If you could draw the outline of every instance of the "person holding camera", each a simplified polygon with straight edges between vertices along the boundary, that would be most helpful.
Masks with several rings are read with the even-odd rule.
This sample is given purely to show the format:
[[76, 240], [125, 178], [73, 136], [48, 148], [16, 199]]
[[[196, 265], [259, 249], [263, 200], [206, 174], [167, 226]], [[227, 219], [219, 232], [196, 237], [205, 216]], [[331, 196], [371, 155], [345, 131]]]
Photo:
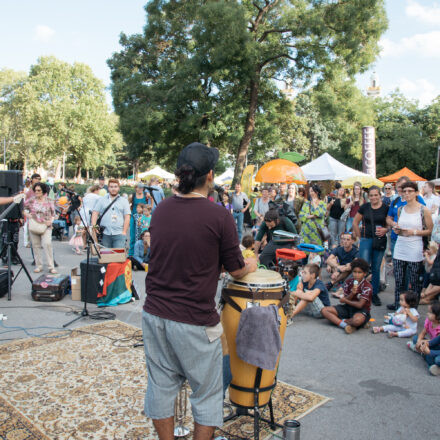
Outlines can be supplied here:
[[125, 248], [127, 234], [130, 222], [131, 213], [129, 203], [127, 199], [119, 195], [120, 185], [118, 179], [109, 179], [108, 184], [108, 193], [99, 200], [97, 202], [93, 210], [91, 223], [94, 228], [97, 224], [98, 220], [98, 215], [100, 220], [99, 225], [103, 230], [102, 245], [107, 248]]

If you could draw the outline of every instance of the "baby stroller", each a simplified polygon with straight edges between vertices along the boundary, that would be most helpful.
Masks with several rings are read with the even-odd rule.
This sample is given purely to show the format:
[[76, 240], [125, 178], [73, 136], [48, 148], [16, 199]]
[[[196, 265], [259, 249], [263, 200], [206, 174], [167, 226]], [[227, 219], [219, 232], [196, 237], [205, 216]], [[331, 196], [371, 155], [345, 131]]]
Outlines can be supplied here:
[[56, 222], [55, 221], [52, 225], [52, 237], [60, 241], [64, 240], [63, 239], [64, 233], [64, 227], [58, 223]]

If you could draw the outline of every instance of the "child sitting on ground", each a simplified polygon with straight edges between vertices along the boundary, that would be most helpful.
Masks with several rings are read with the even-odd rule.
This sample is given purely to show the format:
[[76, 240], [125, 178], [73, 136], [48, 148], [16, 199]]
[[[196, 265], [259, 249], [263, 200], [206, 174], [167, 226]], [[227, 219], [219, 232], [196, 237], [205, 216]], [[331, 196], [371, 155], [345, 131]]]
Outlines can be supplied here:
[[421, 345], [427, 341], [435, 338], [440, 335], [440, 302], [436, 301], [428, 306], [428, 311], [423, 330], [421, 331], [419, 335], [414, 335], [412, 341], [408, 342], [407, 345], [413, 351], [421, 353]]
[[256, 258], [254, 251], [254, 238], [250, 235], [245, 235], [242, 239], [242, 245], [244, 249], [242, 250], [242, 254], [244, 259], [249, 258]]
[[430, 278], [429, 278], [431, 270], [439, 248], [438, 244], [434, 241], [430, 241], [428, 249], [424, 253], [424, 267], [425, 271], [423, 287], [421, 294], [421, 298], [423, 298], [425, 291], [428, 286], [430, 282]]
[[[424, 328], [418, 337], [414, 336], [413, 341], [407, 344], [409, 348], [416, 352], [419, 352], [424, 357], [426, 362], [428, 365], [429, 372], [433, 375], [438, 376], [440, 375], [440, 302], [434, 302], [429, 306]], [[429, 335], [430, 340], [424, 338]]]
[[345, 281], [342, 292], [340, 296], [340, 304], [335, 306], [325, 307], [321, 312], [322, 316], [341, 328], [348, 334], [353, 333], [356, 329], [365, 325], [370, 319], [370, 313], [373, 289], [367, 278], [369, 271], [369, 266], [368, 262], [359, 258], [355, 258], [351, 263], [352, 277]]
[[291, 319], [295, 305], [296, 307], [297, 298], [294, 297], [294, 293], [297, 289], [298, 285], [301, 280], [299, 273], [299, 267], [297, 263], [292, 263], [288, 271], [288, 289], [290, 293], [289, 306], [287, 316], [287, 325], [290, 325], [292, 321]]
[[406, 319], [401, 325], [389, 324], [382, 327], [373, 327], [373, 333], [387, 332], [389, 337], [409, 337], [415, 335], [417, 332], [417, 323], [419, 316], [419, 314], [416, 308], [418, 301], [418, 297], [416, 293], [412, 291], [401, 292], [399, 300], [400, 306], [392, 318], [397, 315], [403, 314], [406, 315]]
[[303, 311], [310, 316], [317, 318], [321, 318], [321, 310], [326, 306], [330, 306], [330, 302], [327, 289], [323, 282], [318, 279], [320, 272], [320, 268], [315, 264], [307, 264], [303, 269], [301, 277], [303, 279], [299, 283], [297, 289], [293, 294], [295, 298], [299, 300], [294, 311], [292, 313], [291, 320], [299, 313]]

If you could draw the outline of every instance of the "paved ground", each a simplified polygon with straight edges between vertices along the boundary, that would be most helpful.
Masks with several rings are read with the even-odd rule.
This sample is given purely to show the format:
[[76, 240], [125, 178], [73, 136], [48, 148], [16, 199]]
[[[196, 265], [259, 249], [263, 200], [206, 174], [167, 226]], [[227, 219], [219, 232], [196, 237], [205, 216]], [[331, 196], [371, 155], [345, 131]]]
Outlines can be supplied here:
[[[331, 397], [331, 401], [301, 419], [301, 438], [305, 440], [338, 439], [373, 439], [378, 440], [413, 439], [440, 439], [440, 378], [430, 376], [423, 360], [406, 348], [407, 340], [389, 339], [383, 335], [373, 335], [368, 329], [349, 335], [325, 322], [300, 316], [295, 323], [287, 329], [279, 373], [279, 380]], [[0, 312], [9, 316], [4, 325], [27, 327], [48, 326], [58, 328], [71, 319], [70, 308], [81, 309], [83, 303], [72, 301], [69, 296], [57, 303], [39, 303], [32, 301], [30, 284], [24, 274], [20, 274], [13, 289], [12, 302], [7, 302], [6, 297], [0, 298]], [[144, 273], [134, 272], [134, 279], [141, 293], [141, 301], [112, 308], [118, 319], [139, 327], [144, 294]], [[54, 242], [56, 259], [60, 264], [59, 271], [66, 274], [85, 257], [74, 255], [67, 243]], [[372, 308], [372, 317], [382, 323], [385, 306]], [[30, 250], [20, 247], [20, 253], [28, 267], [32, 272]], [[391, 288], [381, 294], [384, 305], [392, 300]], [[26, 336], [21, 332], [0, 334], [0, 339]], [[71, 328], [87, 325], [93, 322], [87, 318], [73, 324]], [[426, 315], [426, 306], [420, 306], [421, 326]], [[88, 310], [93, 311], [98, 308], [92, 304]], [[40, 329], [32, 332], [37, 333], [48, 330]]]

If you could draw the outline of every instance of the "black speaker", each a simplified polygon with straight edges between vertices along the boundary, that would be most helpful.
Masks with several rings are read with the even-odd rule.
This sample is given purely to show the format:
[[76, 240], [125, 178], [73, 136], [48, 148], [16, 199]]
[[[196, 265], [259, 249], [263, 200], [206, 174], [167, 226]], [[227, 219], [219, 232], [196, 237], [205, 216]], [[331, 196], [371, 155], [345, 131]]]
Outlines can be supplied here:
[[90, 303], [96, 304], [98, 297], [98, 292], [101, 293], [103, 289], [103, 284], [105, 276], [105, 271], [106, 265], [98, 263], [98, 258], [92, 257], [89, 261], [88, 283], [86, 287], [85, 279], [86, 275], [87, 260], [83, 260], [80, 264], [81, 278], [81, 300], [84, 301], [87, 294], [87, 302]]
[[[23, 175], [22, 171], [16, 170], [8, 170], [6, 171], [0, 171], [0, 197], [9, 197], [15, 195], [23, 189]], [[23, 202], [22, 202], [9, 212], [6, 218], [12, 219], [21, 218], [22, 216], [22, 210]], [[0, 215], [9, 205], [0, 205]]]

